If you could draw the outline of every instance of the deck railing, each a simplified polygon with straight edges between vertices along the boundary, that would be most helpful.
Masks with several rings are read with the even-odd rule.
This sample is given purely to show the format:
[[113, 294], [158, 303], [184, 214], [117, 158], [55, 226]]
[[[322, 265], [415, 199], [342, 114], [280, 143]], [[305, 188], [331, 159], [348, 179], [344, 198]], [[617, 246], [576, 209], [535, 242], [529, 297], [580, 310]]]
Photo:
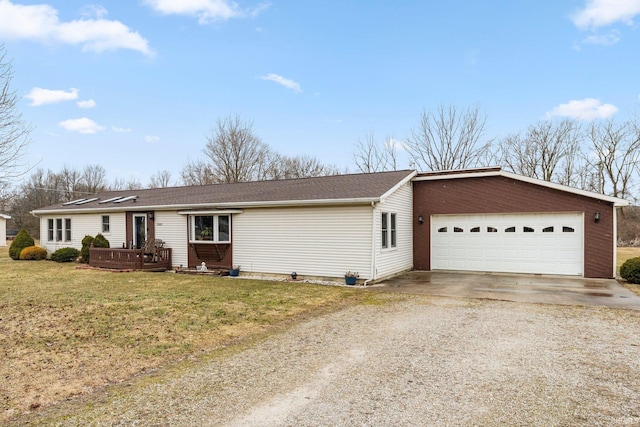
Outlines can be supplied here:
[[145, 254], [142, 249], [99, 248], [92, 248], [90, 250], [90, 260], [89, 264], [93, 267], [116, 269], [151, 270], [155, 270], [159, 271], [171, 269], [171, 248], [158, 248], [153, 254]]

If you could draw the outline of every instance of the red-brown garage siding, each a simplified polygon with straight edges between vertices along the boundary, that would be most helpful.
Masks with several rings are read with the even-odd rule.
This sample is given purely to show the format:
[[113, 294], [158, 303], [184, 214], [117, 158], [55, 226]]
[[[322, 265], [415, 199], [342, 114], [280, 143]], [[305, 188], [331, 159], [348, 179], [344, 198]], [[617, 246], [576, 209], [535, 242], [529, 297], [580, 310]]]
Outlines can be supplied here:
[[[436, 214], [527, 213], [568, 212], [584, 212], [584, 277], [593, 278], [613, 278], [614, 242], [614, 208], [612, 203], [500, 176], [475, 177], [414, 181], [414, 270], [430, 270], [430, 216]], [[594, 223], [594, 212], [600, 212], [600, 222]], [[418, 216], [422, 216], [424, 223], [418, 223]]]

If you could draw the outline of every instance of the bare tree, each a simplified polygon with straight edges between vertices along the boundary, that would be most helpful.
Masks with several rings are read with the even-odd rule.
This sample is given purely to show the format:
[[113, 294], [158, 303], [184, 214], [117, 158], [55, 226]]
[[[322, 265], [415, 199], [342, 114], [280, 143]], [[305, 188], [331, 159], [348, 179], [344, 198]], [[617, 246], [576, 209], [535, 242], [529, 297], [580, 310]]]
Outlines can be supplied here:
[[26, 149], [30, 141], [29, 134], [32, 128], [24, 122], [21, 115], [17, 109], [17, 97], [16, 92], [11, 90], [10, 86], [13, 75], [12, 63], [7, 60], [4, 45], [0, 43], [0, 186], [8, 186], [8, 181], [23, 175], [28, 172], [27, 162], [24, 158]]
[[269, 156], [270, 148], [265, 144], [253, 133], [252, 122], [246, 122], [237, 116], [233, 118], [229, 117], [218, 120], [216, 128], [212, 129], [210, 134], [207, 138], [207, 143], [203, 151], [210, 161], [214, 177], [218, 182], [229, 183], [256, 180], [261, 179], [260, 172], [266, 170], [265, 161]]
[[201, 160], [189, 161], [187, 165], [181, 170], [180, 174], [183, 185], [204, 185], [213, 184], [217, 182], [211, 165]]
[[291, 157], [277, 156], [271, 158], [269, 173], [266, 179], [291, 179], [315, 177], [339, 174], [339, 170], [334, 166], [328, 166], [324, 164], [317, 158], [308, 156], [297, 156]]
[[598, 191], [604, 194], [623, 198], [631, 196], [631, 189], [633, 177], [637, 174], [640, 163], [640, 128], [636, 121], [617, 124], [612, 120], [592, 123], [587, 133], [587, 137], [591, 143], [592, 155], [590, 159], [593, 170], [597, 170], [598, 182]]
[[88, 165], [83, 169], [82, 176], [82, 183], [85, 188], [83, 189], [89, 194], [94, 194], [103, 191], [107, 188], [106, 171], [101, 165]]
[[353, 157], [359, 172], [368, 173], [393, 170], [397, 170], [397, 144], [391, 137], [381, 143], [375, 140], [374, 133], [370, 132], [365, 135], [364, 140], [358, 139]]
[[406, 139], [405, 148], [418, 168], [434, 171], [460, 169], [479, 166], [487, 166], [480, 163], [486, 158], [491, 146], [491, 141], [485, 142], [481, 141], [485, 131], [486, 116], [481, 115], [479, 108], [475, 107], [460, 111], [454, 106], [445, 107], [441, 105], [435, 113], [423, 111], [419, 125], [411, 131], [411, 135]]
[[151, 176], [150, 181], [148, 188], [165, 188], [171, 186], [171, 172], [167, 170], [162, 170]]
[[498, 149], [501, 162], [513, 172], [526, 176], [568, 185], [576, 183], [576, 175], [581, 168], [580, 159], [582, 159], [580, 144], [580, 125], [574, 120], [566, 119], [558, 122], [549, 120], [540, 122], [529, 127], [525, 135], [516, 134], [507, 136], [500, 141]]

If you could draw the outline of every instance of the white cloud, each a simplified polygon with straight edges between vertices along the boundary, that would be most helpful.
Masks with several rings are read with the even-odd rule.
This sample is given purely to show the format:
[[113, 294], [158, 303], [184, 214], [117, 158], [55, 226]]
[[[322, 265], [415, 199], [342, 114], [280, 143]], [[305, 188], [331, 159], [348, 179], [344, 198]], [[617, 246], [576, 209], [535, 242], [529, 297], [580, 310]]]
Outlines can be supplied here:
[[78, 107], [83, 108], [93, 108], [96, 106], [96, 102], [92, 99], [87, 100], [83, 101], [78, 101], [77, 103]]
[[[57, 10], [47, 4], [35, 5], [22, 5], [14, 4], [7, 0], [0, 0], [0, 38], [17, 39], [24, 39], [44, 43], [56, 42], [82, 46], [82, 51], [92, 51], [100, 53], [107, 50], [128, 49], [138, 51], [146, 55], [153, 55], [147, 41], [139, 34], [118, 21], [99, 19], [82, 19], [65, 22], [60, 22]], [[106, 10], [97, 9], [96, 15], [104, 15]]]
[[114, 132], [121, 133], [127, 133], [132, 131], [132, 129], [130, 128], [124, 128], [113, 126], [112, 125], [112, 129]]
[[150, 143], [155, 143], [160, 141], [160, 138], [156, 136], [147, 135], [146, 137], [145, 135], [145, 142]]
[[78, 89], [72, 88], [68, 91], [62, 90], [53, 90], [35, 87], [24, 97], [32, 100], [30, 106], [39, 106], [47, 104], [58, 103], [65, 101], [73, 100], [78, 98]]
[[269, 3], [263, 3], [252, 9], [242, 10], [235, 2], [228, 0], [144, 0], [144, 3], [153, 9], [165, 15], [181, 15], [197, 17], [199, 24], [206, 24], [221, 20], [227, 20], [233, 18], [240, 18], [248, 16], [256, 16], [269, 7]]
[[387, 148], [394, 149], [398, 151], [406, 151], [406, 148], [403, 142], [400, 140], [390, 137], [389, 139], [384, 142], [384, 144]]
[[74, 119], [70, 119], [60, 122], [59, 125], [65, 129], [69, 131], [76, 132], [83, 134], [94, 134], [105, 129], [94, 121], [90, 119], [85, 117], [86, 118]]
[[581, 29], [592, 29], [610, 25], [619, 21], [629, 25], [633, 25], [633, 18], [640, 13], [640, 0], [587, 0], [585, 7], [574, 14], [571, 18], [574, 24]]
[[98, 5], [86, 5], [81, 8], [80, 12], [82, 16], [87, 17], [93, 17], [100, 18], [104, 17], [108, 15], [107, 9], [102, 6]]
[[611, 46], [615, 44], [620, 41], [619, 32], [614, 30], [608, 34], [604, 35], [594, 35], [588, 36], [582, 40], [582, 44], [589, 44], [607, 46]]
[[611, 104], [602, 104], [600, 100], [593, 98], [586, 98], [582, 100], [572, 100], [565, 104], [561, 104], [555, 107], [549, 112], [545, 113], [548, 118], [555, 116], [569, 117], [581, 120], [590, 120], [600, 118], [607, 118], [612, 116], [618, 111], [617, 107]]
[[296, 82], [279, 75], [271, 73], [267, 75], [259, 77], [264, 80], [272, 81], [281, 85], [298, 93], [302, 92], [300, 85]]

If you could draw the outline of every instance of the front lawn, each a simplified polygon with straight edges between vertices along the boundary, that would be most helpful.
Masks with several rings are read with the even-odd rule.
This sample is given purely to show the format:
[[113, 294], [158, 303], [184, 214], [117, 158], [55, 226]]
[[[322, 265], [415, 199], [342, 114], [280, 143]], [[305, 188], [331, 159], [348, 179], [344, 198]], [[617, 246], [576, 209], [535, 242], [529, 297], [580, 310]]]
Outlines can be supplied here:
[[271, 282], [233, 278], [222, 278], [182, 275], [169, 273], [115, 273], [78, 269], [74, 263], [61, 264], [48, 261], [14, 261], [9, 258], [7, 248], [0, 248], [0, 373], [1, 377], [0, 423], [28, 410], [35, 410], [72, 397], [89, 393], [101, 387], [122, 382], [138, 374], [195, 356], [203, 357], [224, 346], [253, 339], [280, 327], [288, 320], [375, 298], [375, 294], [348, 288], [288, 282]]

